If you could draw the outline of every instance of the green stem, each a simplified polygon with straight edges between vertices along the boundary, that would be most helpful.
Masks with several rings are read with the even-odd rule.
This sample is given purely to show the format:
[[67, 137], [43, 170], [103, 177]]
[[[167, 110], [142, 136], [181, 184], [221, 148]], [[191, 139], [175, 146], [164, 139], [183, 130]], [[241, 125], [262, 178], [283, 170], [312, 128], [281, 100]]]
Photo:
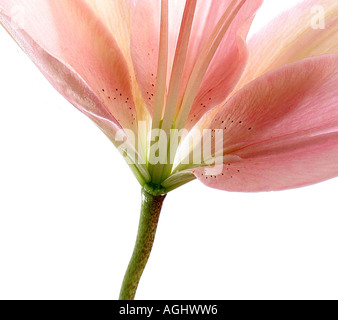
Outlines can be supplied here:
[[138, 285], [144, 269], [146, 265], [151, 252], [154, 240], [162, 205], [166, 195], [153, 195], [144, 189], [142, 189], [142, 202], [140, 219], [138, 233], [134, 250], [124, 278], [120, 294], [120, 300], [133, 300], [135, 296]]

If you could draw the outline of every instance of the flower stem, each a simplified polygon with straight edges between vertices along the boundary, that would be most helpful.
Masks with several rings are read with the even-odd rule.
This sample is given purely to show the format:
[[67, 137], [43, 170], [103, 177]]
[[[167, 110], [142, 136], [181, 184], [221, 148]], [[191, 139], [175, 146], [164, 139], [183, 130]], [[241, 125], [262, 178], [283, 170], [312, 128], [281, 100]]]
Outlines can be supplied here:
[[154, 195], [142, 188], [142, 202], [140, 219], [138, 233], [133, 253], [123, 281], [119, 299], [122, 300], [133, 300], [135, 296], [138, 285], [144, 269], [146, 265], [151, 252], [154, 240], [162, 205], [166, 195]]

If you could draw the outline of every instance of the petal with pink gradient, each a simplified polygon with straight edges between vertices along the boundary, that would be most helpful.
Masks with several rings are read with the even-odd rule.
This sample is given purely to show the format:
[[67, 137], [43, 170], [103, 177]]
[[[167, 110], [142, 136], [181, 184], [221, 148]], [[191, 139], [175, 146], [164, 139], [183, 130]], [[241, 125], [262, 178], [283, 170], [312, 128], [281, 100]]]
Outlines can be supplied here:
[[[0, 5], [1, 12], [0, 17], [2, 23], [29, 56], [38, 64], [39, 68], [44, 70], [44, 74], [50, 74], [49, 79], [54, 86], [58, 86], [57, 82], [60, 77], [57, 73], [62, 73], [65, 68], [70, 68], [69, 73], [77, 74], [76, 77], [81, 78], [91, 92], [87, 96], [96, 95], [96, 101], [102, 101], [96, 108], [105, 108], [105, 112], [110, 113], [122, 127], [134, 129], [136, 125], [136, 114], [131, 89], [129, 72], [125, 60], [114, 39], [101, 21], [96, 18], [92, 10], [81, 0], [48, 0], [44, 1], [40, 0], [25, 1], [21, 0], [1, 0]], [[59, 68], [50, 68], [48, 60], [38, 61], [33, 54], [41, 54], [41, 50], [45, 51], [46, 56], [52, 56], [60, 62]], [[17, 24], [16, 11], [12, 8], [18, 8], [22, 11], [23, 15], [20, 25]], [[35, 47], [30, 45], [35, 42], [39, 52], [35, 52]], [[69, 94], [64, 91], [60, 91], [65, 97]], [[75, 77], [65, 78], [71, 81]], [[69, 83], [69, 89], [75, 86]]]
[[131, 34], [130, 33], [131, 13], [135, 5], [134, 1], [128, 0], [129, 1], [113, 0], [84, 0], [92, 10], [96, 16], [105, 26], [115, 40], [125, 59], [128, 67], [131, 78], [132, 91], [134, 96], [134, 104], [136, 111], [138, 121], [149, 121], [149, 115], [148, 110], [145, 105], [139, 89], [138, 83], [136, 81], [134, 66], [131, 58], [130, 43]]
[[[244, 149], [240, 152], [243, 156], [242, 160], [229, 163], [224, 165], [222, 173], [216, 176], [206, 176], [203, 168], [198, 169], [195, 174], [201, 182], [210, 187], [230, 191], [247, 192], [275, 191], [300, 187], [320, 182], [338, 176], [338, 132], [328, 134], [325, 134], [311, 138], [305, 139], [298, 144], [286, 148], [284, 147], [290, 144], [286, 141], [279, 151], [271, 149], [264, 150], [262, 146], [257, 146], [256, 150]], [[256, 153], [254, 152], [260, 150], [266, 151]]]
[[106, 27], [110, 32], [116, 41], [120, 49], [123, 53], [124, 57], [130, 57], [130, 21], [131, 1], [111, 0], [84, 0], [88, 5], [94, 12], [98, 19], [104, 23]]
[[[251, 81], [263, 74], [288, 63], [295, 62], [308, 57], [338, 52], [338, 1], [334, 0], [307, 0], [277, 17], [260, 31], [248, 42], [249, 54], [249, 59], [247, 67], [240, 82], [236, 87], [236, 91]], [[324, 14], [323, 18], [320, 14]]]
[[[192, 115], [193, 122], [197, 120], [195, 114], [199, 115], [223, 101], [233, 88], [241, 75], [247, 58], [247, 52], [245, 42], [246, 35], [255, 13], [263, 0], [250, 0], [245, 4], [231, 25], [212, 61], [198, 94]], [[131, 51], [137, 78], [145, 101], [152, 113], [157, 77], [157, 64], [159, 52], [160, 22], [161, 11], [160, 0], [139, 0], [132, 13], [131, 34]], [[198, 0], [188, 48], [186, 63], [181, 68], [183, 72], [180, 94], [180, 101], [184, 93], [190, 76], [203, 47], [207, 42], [218, 22], [232, 1], [228, 0], [218, 0], [212, 1]], [[170, 2], [169, 15], [169, 25], [168, 74], [167, 85], [169, 82], [182, 18], [186, 1], [174, 0]], [[207, 105], [201, 109], [201, 103]], [[242, 2], [238, 0], [236, 4]], [[212, 101], [209, 100], [212, 95]]]
[[[252, 23], [255, 13], [262, 4], [262, 0], [255, 0], [246, 2], [237, 15], [221, 42], [213, 58], [200, 86], [187, 122], [187, 128], [191, 128], [203, 115], [206, 112], [224, 101], [234, 88], [241, 76], [247, 61], [248, 55], [246, 40], [247, 34]], [[230, 1], [212, 1], [206, 21], [203, 21], [203, 16], [202, 12], [206, 10], [202, 7], [197, 18], [196, 25], [205, 25], [202, 38], [197, 40], [193, 38], [194, 45], [191, 45], [191, 52], [188, 57], [193, 56], [201, 51], [201, 46], [206, 42], [216, 24], [229, 5]], [[185, 69], [186, 75], [190, 73], [193, 66], [192, 64]], [[199, 37], [200, 33], [196, 29], [193, 36]], [[203, 1], [205, 7], [207, 1]], [[240, 2], [241, 1], [237, 1], [237, 6]]]
[[[198, 169], [195, 174], [204, 183], [216, 188], [237, 191], [254, 191], [277, 190], [301, 186], [331, 178], [338, 174], [338, 100], [336, 87], [338, 82], [338, 54], [306, 59], [283, 67], [262, 77], [251, 83], [237, 93], [213, 118], [210, 129], [224, 129], [224, 143], [223, 154], [238, 156], [243, 160], [227, 163], [223, 169], [223, 174], [213, 178], [202, 176], [204, 169]], [[205, 127], [209, 120], [208, 115], [198, 124], [201, 128]], [[265, 169], [267, 174], [263, 174]]]
[[153, 112], [153, 108], [157, 76], [157, 65], [159, 52], [161, 5], [159, 0], [139, 0], [132, 11], [131, 28], [131, 53], [137, 80], [144, 100], [151, 113]]
[[61, 93], [64, 97], [78, 109], [92, 119], [97, 119], [97, 123], [104, 119], [106, 126], [110, 126], [111, 136], [112, 137], [116, 131], [120, 129], [116, 120], [109, 112], [98, 97], [95, 92], [92, 91], [78, 74], [69, 66], [67, 66], [51, 55], [43, 49], [22, 29], [13, 27], [13, 25], [7, 17], [3, 16], [1, 21], [13, 37], [20, 40], [19, 44], [26, 49], [29, 56], [47, 79], [47, 80], [51, 82], [57, 91]]

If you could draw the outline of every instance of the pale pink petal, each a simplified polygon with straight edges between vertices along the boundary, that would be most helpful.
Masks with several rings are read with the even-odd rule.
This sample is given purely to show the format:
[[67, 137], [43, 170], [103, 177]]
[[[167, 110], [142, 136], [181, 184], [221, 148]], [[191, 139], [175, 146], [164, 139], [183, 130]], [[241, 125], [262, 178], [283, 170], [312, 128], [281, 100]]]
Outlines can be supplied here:
[[[154, 105], [158, 70], [159, 49], [160, 41], [161, 5], [161, 0], [137, 0], [132, 10], [131, 15], [131, 54], [137, 79], [144, 101], [152, 114]], [[170, 0], [169, 21], [169, 38], [168, 55], [166, 88], [169, 83], [169, 79], [175, 53], [178, 36], [184, 9], [185, 1], [179, 0]]]
[[[65, 68], [70, 68], [69, 72], [74, 74], [83, 81], [96, 98], [96, 103], [101, 102], [101, 106], [96, 108], [105, 108], [122, 127], [135, 129], [136, 115], [131, 88], [128, 67], [122, 54], [116, 43], [102, 22], [96, 18], [92, 10], [81, 0], [34, 0], [30, 1], [20, 0], [0, 0], [1, 21], [27, 54], [28, 53], [38, 66], [46, 74], [50, 74], [49, 80], [56, 88]], [[45, 55], [54, 57], [60, 64], [52, 68], [48, 60], [44, 59], [38, 60], [42, 49]], [[60, 91], [63, 95], [67, 96], [68, 92]], [[75, 87], [70, 82], [69, 88]], [[18, 19], [18, 12], [22, 15]], [[64, 77], [68, 80], [75, 79]]]
[[[201, 113], [223, 101], [233, 88], [241, 75], [247, 58], [245, 39], [254, 14], [263, 0], [249, 0], [243, 7], [225, 36], [212, 62], [199, 91], [191, 118], [197, 119], [194, 115], [197, 108]], [[131, 32], [131, 51], [137, 78], [145, 101], [152, 113], [153, 108], [157, 77], [157, 64], [159, 52], [160, 22], [160, 0], [138, 0], [132, 13]], [[189, 44], [186, 62], [182, 69], [183, 73], [181, 86], [180, 99], [184, 93], [188, 81], [202, 48], [207, 42], [218, 22], [232, 1], [228, 0], [216, 0], [210, 1], [198, 0]], [[169, 11], [169, 25], [168, 74], [167, 85], [169, 82], [179, 33], [186, 1], [178, 0], [171, 0]], [[205, 108], [200, 107], [201, 103], [206, 104]], [[212, 101], [209, 101], [212, 92]], [[210, 88], [215, 88], [211, 93]], [[242, 1], [238, 0], [237, 5]]]
[[[223, 174], [212, 179], [201, 176], [203, 169], [196, 170], [196, 174], [205, 183], [216, 188], [238, 191], [253, 191], [276, 190], [295, 187], [324, 180], [336, 176], [338, 172], [338, 148], [337, 144], [338, 122], [338, 98], [337, 94], [338, 72], [338, 54], [310, 58], [287, 65], [252, 82], [236, 94], [214, 117], [210, 125], [210, 129], [224, 129], [224, 155], [232, 155], [240, 157], [241, 161], [230, 161]], [[199, 128], [205, 127], [209, 122], [212, 112], [199, 122]], [[262, 174], [266, 168], [267, 175]], [[320, 167], [325, 164], [325, 168]]]
[[[20, 40], [20, 44], [26, 49], [29, 56], [32, 60], [39, 68], [44, 75], [62, 95], [78, 109], [92, 120], [111, 141], [117, 148], [123, 143], [128, 146], [130, 153], [138, 156], [138, 159], [143, 159], [142, 154], [135, 150], [135, 144], [133, 140], [133, 134], [130, 138], [123, 129], [119, 125], [117, 121], [111, 114], [96, 94], [71, 67], [64, 64], [41, 48], [24, 30], [12, 28], [13, 24], [5, 17], [2, 17], [4, 25], [8, 27], [8, 30], [13, 37]], [[148, 176], [145, 167], [141, 165], [136, 168], [136, 166], [130, 166], [141, 183], [143, 178]], [[119, 135], [119, 140], [116, 139], [117, 132]]]
[[112, 35], [116, 41], [124, 56], [130, 59], [130, 13], [132, 6], [132, 1], [130, 0], [123, 1], [119, 0], [84, 0], [88, 5], [94, 12], [99, 19], [99, 20], [103, 22]]
[[156, 86], [159, 49], [160, 29], [161, 5], [159, 0], [139, 0], [136, 4], [132, 12], [131, 33], [131, 53], [137, 80], [144, 100], [151, 113], [153, 112], [153, 108]]
[[[241, 76], [247, 61], [248, 54], [246, 43], [246, 38], [255, 14], [263, 0], [252, 0], [246, 2], [231, 25], [231, 27], [225, 35], [211, 63], [198, 92], [188, 120], [187, 127], [189, 128], [197, 122], [202, 117], [204, 113], [223, 102], [234, 88], [236, 84]], [[200, 5], [192, 38], [192, 43], [189, 54], [189, 64], [185, 69], [185, 76], [189, 75], [198, 54], [222, 15], [229, 5], [231, 1], [221, 1], [200, 1]], [[237, 1], [237, 6], [240, 2], [241, 1]], [[203, 31], [200, 26], [204, 27]], [[183, 83], [182, 89], [185, 84]]]
[[[244, 74], [236, 90], [263, 74], [288, 63], [291, 63], [309, 57], [338, 52], [338, 0], [308, 0], [282, 14], [266, 26], [251, 39], [248, 44], [250, 54], [248, 64]], [[324, 16], [320, 16], [323, 12]]]
[[3, 17], [2, 16], [4, 25], [8, 27], [8, 31], [17, 39], [20, 39], [20, 44], [26, 48], [29, 56], [48, 80], [54, 85], [55, 89], [59, 92], [71, 103], [78, 109], [85, 114], [98, 125], [105, 134], [114, 142], [116, 132], [121, 129], [117, 121], [106, 108], [98, 97], [76, 72], [69, 66], [67, 66], [56, 58], [50, 55], [35, 42], [30, 36], [26, 34], [24, 30], [12, 28], [12, 25], [7, 18]]
[[199, 180], [210, 187], [230, 191], [245, 192], [275, 191], [305, 186], [320, 182], [338, 176], [338, 132], [317, 136], [316, 137], [305, 139], [298, 144], [293, 145], [286, 142], [279, 150], [269, 149], [254, 153], [265, 146], [257, 146], [256, 150], [243, 150], [242, 160], [238, 161], [230, 162], [223, 167], [222, 173], [216, 176], [205, 175], [204, 168], [198, 169], [195, 173]]
[[123, 1], [119, 0], [82, 0], [87, 3], [97, 17], [105, 26], [115, 40], [125, 59], [128, 67], [131, 78], [132, 91], [134, 96], [134, 103], [138, 121], [150, 121], [149, 117], [149, 113], [143, 101], [143, 98], [139, 90], [139, 86], [136, 80], [135, 72], [131, 56], [130, 47], [131, 35], [130, 31], [131, 23], [131, 13], [136, 2], [132, 0], [127, 0]]

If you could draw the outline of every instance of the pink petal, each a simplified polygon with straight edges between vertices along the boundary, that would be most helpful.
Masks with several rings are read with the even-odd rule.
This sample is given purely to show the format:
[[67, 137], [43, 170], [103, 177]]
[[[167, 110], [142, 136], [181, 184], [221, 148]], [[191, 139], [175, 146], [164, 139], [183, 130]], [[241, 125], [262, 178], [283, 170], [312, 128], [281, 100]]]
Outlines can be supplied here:
[[246, 192], [274, 191], [300, 187], [320, 182], [338, 176], [338, 132], [329, 134], [302, 141], [299, 145], [293, 146], [288, 150], [285, 146], [287, 142], [283, 145], [282, 150], [266, 150], [265, 154], [260, 155], [255, 153], [243, 155], [242, 160], [230, 163], [225, 165], [221, 174], [217, 176], [206, 176], [203, 169], [198, 169], [195, 174], [203, 183], [210, 187], [229, 191]]
[[[275, 19], [259, 32], [249, 41], [249, 59], [247, 67], [243, 76], [237, 87], [239, 89], [249, 82], [263, 74], [288, 63], [295, 62], [305, 58], [325, 54], [338, 52], [338, 1], [334, 0], [307, 0], [284, 13]], [[321, 27], [318, 13], [325, 13], [324, 20], [325, 24]], [[319, 28], [324, 26], [324, 30]]]
[[[247, 56], [245, 41], [246, 35], [254, 14], [263, 0], [250, 0], [244, 5], [221, 44], [213, 60], [200, 89], [191, 116], [196, 121], [195, 113], [200, 115], [224, 100], [234, 87], [244, 68]], [[132, 15], [131, 34], [131, 52], [137, 79], [144, 99], [152, 113], [157, 77], [157, 65], [159, 50], [160, 18], [160, 0], [138, 0]], [[188, 50], [186, 64], [182, 66], [183, 74], [180, 96], [182, 97], [193, 68], [201, 51], [219, 20], [229, 6], [232, 1], [216, 0], [210, 1], [198, 0]], [[171, 0], [169, 10], [169, 49], [168, 76], [167, 83], [169, 83], [176, 47], [186, 1], [178, 0]], [[201, 103], [206, 104], [206, 109], [201, 107]], [[212, 96], [212, 102], [208, 99]]]
[[159, 50], [161, 6], [159, 0], [141, 0], [136, 3], [135, 9], [132, 11], [131, 34], [131, 53], [134, 65], [137, 80], [144, 100], [151, 113], [153, 112], [153, 106], [156, 86], [157, 72], [157, 65]]
[[[48, 80], [54, 85], [55, 89], [59, 92], [71, 103], [78, 109], [85, 114], [99, 126], [109, 138], [113, 141], [117, 131], [121, 129], [116, 120], [109, 112], [98, 97], [76, 72], [70, 67], [65, 65], [56, 58], [50, 55], [44, 50], [28, 35], [22, 30], [12, 28], [10, 23], [5, 16], [2, 21], [6, 27], [8, 25], [8, 31], [17, 39], [21, 39], [20, 44], [27, 50], [28, 54], [32, 60], [40, 69], [40, 70]], [[48, 65], [48, 68], [43, 67]]]
[[[215, 178], [203, 176], [203, 168], [199, 169], [195, 173], [203, 183], [216, 188], [234, 191], [255, 191], [278, 190], [306, 185], [334, 177], [338, 175], [338, 99], [337, 94], [338, 72], [338, 54], [306, 59], [296, 63], [287, 65], [256, 80], [238, 92], [216, 115], [210, 125], [210, 129], [224, 129], [224, 154], [236, 156], [242, 160], [228, 161], [223, 170], [223, 175], [219, 175]], [[209, 113], [199, 124], [201, 128], [208, 124]]]
[[84, 0], [93, 11], [98, 18], [105, 26], [110, 32], [116, 41], [120, 49], [123, 53], [124, 57], [130, 57], [130, 10], [132, 5], [131, 1], [111, 0]]
[[[129, 72], [124, 58], [116, 43], [102, 22], [97, 19], [91, 9], [81, 0], [48, 0], [44, 1], [38, 0], [31, 1], [19, 0], [2, 0], [0, 5], [1, 13], [0, 18], [1, 22], [49, 80], [61, 93], [73, 103], [70, 89], [78, 88], [77, 78], [82, 80], [82, 90], [87, 89], [88, 93], [82, 92], [83, 97], [92, 98], [92, 101], [80, 102], [85, 110], [89, 104], [98, 113], [104, 114], [108, 118], [113, 119], [122, 126], [128, 128], [135, 128], [135, 120], [136, 116], [131, 89]], [[21, 21], [17, 16], [17, 10], [22, 13]], [[78, 97], [80, 93], [75, 91], [74, 95]], [[53, 60], [58, 62], [53, 64]]]
[[[252, 1], [247, 1], [238, 14], [222, 41], [211, 63], [198, 92], [188, 120], [187, 127], [189, 128], [199, 120], [205, 112], [209, 110], [223, 102], [234, 88], [236, 84], [241, 76], [247, 61], [248, 53], [246, 43], [246, 37], [256, 12], [262, 3], [262, 0], [254, 0]], [[193, 34], [193, 42], [191, 46], [189, 56], [190, 64], [185, 67], [185, 75], [189, 76], [191, 72], [193, 65], [203, 45], [207, 40], [221, 16], [229, 5], [231, 1], [226, 1], [220, 0], [209, 3], [206, 1], [201, 1], [198, 13], [196, 17], [195, 31]], [[201, 37], [201, 26], [205, 26]], [[241, 2], [237, 0], [237, 5]], [[208, 11], [207, 18], [205, 16]]]
[[123, 56], [126, 61], [131, 79], [132, 91], [134, 95], [134, 103], [138, 121], [150, 121], [148, 111], [142, 100], [143, 100], [136, 80], [135, 72], [131, 56], [130, 47], [130, 39], [131, 37], [130, 32], [131, 12], [134, 6], [134, 1], [128, 0], [129, 1], [113, 0], [84, 0], [88, 5], [92, 9], [98, 20], [100, 20], [104, 25], [116, 42], [123, 55]]

